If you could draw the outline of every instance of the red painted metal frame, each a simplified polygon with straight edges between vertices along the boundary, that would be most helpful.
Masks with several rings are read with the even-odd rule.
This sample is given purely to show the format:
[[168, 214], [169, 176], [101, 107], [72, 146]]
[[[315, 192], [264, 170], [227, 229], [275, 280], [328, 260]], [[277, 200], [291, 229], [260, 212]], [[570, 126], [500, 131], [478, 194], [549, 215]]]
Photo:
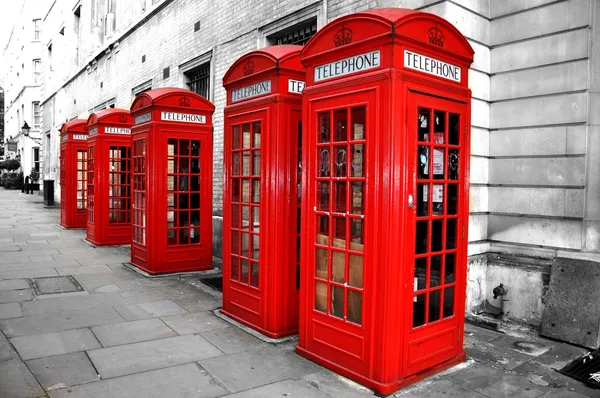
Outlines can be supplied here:
[[131, 162], [131, 126], [133, 120], [128, 110], [110, 108], [90, 115], [87, 122], [88, 142], [88, 209], [87, 230], [86, 239], [91, 243], [97, 246], [124, 245], [131, 243], [131, 193], [130, 184]]
[[[303, 143], [302, 239], [301, 302], [298, 353], [383, 394], [387, 394], [464, 360], [463, 337], [468, 215], [470, 122], [470, 91], [468, 87], [468, 69], [473, 60], [473, 50], [463, 36], [448, 22], [433, 14], [397, 8], [376, 9], [339, 18], [321, 29], [303, 48], [301, 59], [307, 70], [303, 109], [305, 131]], [[429, 123], [433, 124], [433, 110], [459, 115], [460, 145], [451, 145], [431, 132], [419, 148], [417, 118], [420, 107], [429, 109]], [[315, 81], [315, 67], [378, 50], [381, 65], [361, 71]], [[460, 83], [404, 66], [404, 49], [461, 67]], [[432, 180], [418, 173], [417, 150], [429, 147], [425, 160], [431, 177], [442, 166], [446, 177]], [[430, 265], [436, 255], [455, 256], [454, 274], [444, 278], [444, 259], [439, 273]], [[436, 158], [441, 153], [447, 154], [461, 153], [458, 179], [450, 181], [448, 160]], [[432, 207], [440, 199], [432, 191], [440, 192], [438, 185], [444, 185], [441, 202], [457, 201], [457, 215], [432, 213], [449, 211], [449, 206]], [[446, 233], [454, 221], [456, 248], [447, 243], [437, 246]], [[425, 279], [414, 270], [418, 258], [426, 258]], [[417, 237], [426, 243], [428, 253], [415, 255]], [[419, 221], [429, 223], [430, 229], [417, 233], [415, 224]], [[447, 304], [442, 301], [441, 289], [454, 288], [453, 298], [447, 293]], [[413, 200], [429, 210], [426, 215], [418, 215]], [[457, 188], [458, 199], [447, 195], [449, 185]], [[427, 286], [415, 292], [415, 277]], [[420, 303], [423, 296], [428, 306], [430, 297], [433, 310], [429, 311]], [[432, 148], [436, 150], [433, 163], [427, 159]], [[423, 197], [423, 187], [417, 183], [433, 187]], [[345, 129], [338, 142], [330, 137]], [[418, 324], [422, 307], [426, 323]], [[432, 233], [431, 223], [442, 228]], [[450, 133], [447, 122], [445, 140]]]
[[[212, 189], [213, 183], [212, 120], [214, 105], [204, 98], [190, 91], [177, 88], [159, 88], [138, 95], [131, 107], [134, 124], [132, 129], [133, 145], [133, 239], [131, 249], [131, 264], [151, 274], [213, 270], [212, 259]], [[200, 123], [167, 120], [175, 114], [184, 114], [188, 120], [204, 120]]]
[[[304, 81], [305, 73], [299, 59], [301, 46], [285, 45], [270, 47], [246, 54], [234, 63], [222, 79], [227, 92], [227, 106], [225, 110], [224, 158], [223, 253], [223, 306], [222, 313], [270, 337], [276, 338], [297, 333], [299, 305], [299, 266], [297, 245], [298, 223], [299, 134], [301, 136], [302, 100], [299, 93], [289, 91], [289, 80]], [[243, 100], [232, 101], [232, 91], [270, 80], [270, 92]], [[252, 140], [245, 145], [244, 131], [248, 131], [249, 138], [260, 125], [260, 146]], [[248, 157], [248, 167], [244, 167], [244, 154]], [[245, 182], [250, 192], [244, 193]], [[258, 221], [252, 217], [260, 212]], [[248, 215], [246, 228], [244, 214]]]
[[86, 129], [87, 120], [73, 120], [66, 123], [61, 127], [60, 134], [61, 138], [60, 153], [61, 216], [60, 221], [60, 225], [65, 228], [86, 228], [87, 216], [87, 197], [86, 199], [87, 185], [86, 181], [87, 175], [86, 167], [87, 165], [87, 141], [88, 137]]

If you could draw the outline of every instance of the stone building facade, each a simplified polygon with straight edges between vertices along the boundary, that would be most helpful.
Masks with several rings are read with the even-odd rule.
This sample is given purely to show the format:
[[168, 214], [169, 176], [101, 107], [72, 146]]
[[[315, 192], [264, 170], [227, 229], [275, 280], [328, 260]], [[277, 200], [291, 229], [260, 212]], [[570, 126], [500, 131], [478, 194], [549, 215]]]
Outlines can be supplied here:
[[[17, 146], [15, 151], [6, 151], [5, 156], [11, 159], [18, 158], [21, 163], [21, 170], [27, 177], [33, 169], [41, 173], [42, 165], [41, 141], [42, 121], [41, 101], [42, 73], [42, 56], [41, 49], [43, 12], [49, 1], [43, 0], [39, 2], [25, 1], [20, 11], [11, 32], [10, 37], [2, 51], [4, 90], [4, 136]], [[22, 129], [25, 122], [31, 129], [28, 136], [24, 135]]]
[[[44, 85], [43, 94], [44, 178], [58, 180], [58, 130], [64, 122], [107, 107], [128, 108], [136, 94], [147, 89], [168, 86], [189, 88], [202, 71], [203, 92], [215, 105], [213, 206], [215, 254], [220, 255], [220, 231], [222, 203], [223, 111], [226, 95], [221, 83], [224, 73], [237, 58], [249, 51], [312, 32], [339, 16], [376, 7], [405, 7], [435, 13], [451, 22], [466, 36], [476, 53], [469, 77], [473, 93], [472, 110], [471, 209], [469, 231], [470, 255], [467, 309], [473, 310], [490, 297], [492, 288], [502, 282], [510, 288], [512, 298], [507, 309], [512, 317], [539, 326], [548, 274], [547, 259], [558, 255], [581, 259], [595, 258], [600, 249], [600, 96], [600, 3], [593, 0], [279, 0], [248, 1], [234, 0], [216, 2], [201, 0], [57, 0], [45, 14], [43, 43]], [[490, 254], [503, 253], [503, 262]]]

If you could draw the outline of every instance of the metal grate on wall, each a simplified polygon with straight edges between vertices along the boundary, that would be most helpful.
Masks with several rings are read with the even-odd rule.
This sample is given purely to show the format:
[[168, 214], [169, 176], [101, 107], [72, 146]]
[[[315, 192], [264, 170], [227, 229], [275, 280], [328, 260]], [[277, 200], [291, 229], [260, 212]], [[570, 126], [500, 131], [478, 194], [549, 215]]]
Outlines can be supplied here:
[[291, 28], [284, 31], [280, 33], [275, 34], [269, 37], [269, 40], [274, 44], [281, 45], [286, 44], [305, 45], [308, 41], [317, 31], [317, 22], [316, 17], [304, 23]]
[[198, 94], [207, 99], [209, 99], [210, 79], [210, 61], [184, 73], [188, 80], [187, 85], [190, 90]]

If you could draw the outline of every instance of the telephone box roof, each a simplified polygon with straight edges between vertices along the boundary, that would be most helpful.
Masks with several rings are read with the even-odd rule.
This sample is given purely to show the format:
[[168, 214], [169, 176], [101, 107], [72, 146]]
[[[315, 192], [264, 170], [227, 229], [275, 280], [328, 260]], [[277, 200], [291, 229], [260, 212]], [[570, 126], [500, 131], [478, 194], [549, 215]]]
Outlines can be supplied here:
[[228, 86], [235, 82], [243, 79], [266, 71], [282, 69], [289, 69], [297, 71], [304, 72], [304, 68], [300, 61], [300, 53], [303, 47], [299, 45], [277, 45], [250, 52], [241, 57], [235, 62], [231, 66], [223, 77], [223, 85]]
[[207, 99], [189, 90], [178, 88], [167, 87], [165, 88], [159, 88], [147, 91], [138, 95], [131, 106], [131, 112], [146, 108], [152, 105], [157, 106], [162, 106], [180, 108], [191, 108], [214, 112], [215, 106]]
[[[352, 45], [387, 36], [391, 37], [393, 42], [402, 41], [417, 41], [438, 51], [447, 53], [472, 64], [474, 51], [464, 36], [450, 23], [437, 15], [425, 12], [401, 8], [375, 8], [366, 11], [348, 15], [339, 18], [331, 22], [313, 36], [304, 47], [301, 54], [302, 63], [314, 56], [332, 51], [345, 46]], [[439, 28], [443, 28], [444, 34]]]
[[66, 134], [70, 132], [74, 132], [86, 134], [85, 128], [87, 124], [87, 120], [79, 119], [75, 119], [65, 123], [61, 126], [60, 133], [62, 135]]
[[134, 122], [129, 111], [123, 109], [113, 108], [102, 110], [91, 114], [88, 119], [87, 124], [89, 126], [95, 124], [99, 122], [119, 124], [128, 124], [130, 125]]

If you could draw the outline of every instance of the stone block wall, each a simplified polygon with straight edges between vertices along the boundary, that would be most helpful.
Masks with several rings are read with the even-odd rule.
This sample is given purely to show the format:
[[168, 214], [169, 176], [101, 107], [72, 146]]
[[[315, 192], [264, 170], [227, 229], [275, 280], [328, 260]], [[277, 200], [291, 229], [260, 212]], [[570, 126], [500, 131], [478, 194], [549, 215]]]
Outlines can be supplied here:
[[492, 241], [545, 247], [551, 251], [563, 249], [586, 250], [584, 221], [585, 217], [586, 166], [588, 162], [589, 77], [588, 70], [591, 55], [589, 46], [592, 21], [590, 17], [593, 5], [590, 0], [570, 0], [561, 2], [539, 1], [514, 1], [492, 2], [490, 12], [491, 78], [489, 196], [489, 210], [488, 239]]

